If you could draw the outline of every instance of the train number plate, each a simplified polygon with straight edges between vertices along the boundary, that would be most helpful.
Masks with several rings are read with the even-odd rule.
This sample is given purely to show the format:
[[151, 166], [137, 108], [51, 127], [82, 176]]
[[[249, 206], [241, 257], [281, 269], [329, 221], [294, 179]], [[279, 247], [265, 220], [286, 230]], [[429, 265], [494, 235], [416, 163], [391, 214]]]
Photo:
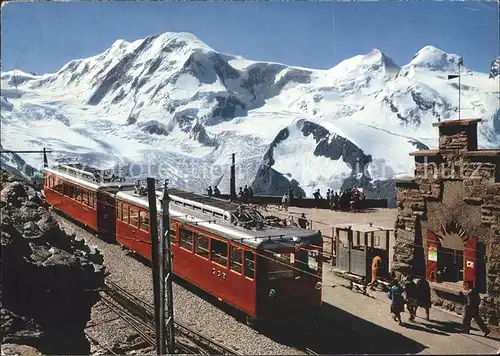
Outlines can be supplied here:
[[222, 280], [226, 280], [227, 276], [226, 277], [226, 273], [222, 272], [221, 271], [216, 269], [217, 268], [212, 268], [212, 274], [219, 278], [224, 279]]

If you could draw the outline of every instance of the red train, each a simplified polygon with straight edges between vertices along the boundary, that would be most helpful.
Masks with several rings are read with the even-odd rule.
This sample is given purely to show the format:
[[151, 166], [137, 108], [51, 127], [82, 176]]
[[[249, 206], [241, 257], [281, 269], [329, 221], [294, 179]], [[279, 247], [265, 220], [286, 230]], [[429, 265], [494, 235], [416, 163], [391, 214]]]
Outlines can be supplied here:
[[[268, 223], [253, 229], [239, 226], [243, 215], [257, 214], [256, 218], [265, 221], [261, 215], [254, 211], [241, 210], [240, 205], [215, 198], [196, 194], [176, 189], [169, 189], [170, 205], [170, 226], [172, 239], [173, 273], [181, 278], [245, 313], [249, 322], [256, 320], [270, 323], [299, 318], [304, 315], [313, 315], [322, 302], [321, 283], [321, 262], [323, 239], [319, 232], [288, 226], [275, 226]], [[97, 232], [109, 241], [113, 240], [147, 259], [151, 259], [151, 245], [148, 202], [147, 196], [138, 195], [132, 184], [116, 183], [98, 183], [91, 181], [92, 174], [73, 169], [46, 168], [44, 174], [44, 193], [49, 204]], [[160, 203], [158, 209], [161, 215]]]

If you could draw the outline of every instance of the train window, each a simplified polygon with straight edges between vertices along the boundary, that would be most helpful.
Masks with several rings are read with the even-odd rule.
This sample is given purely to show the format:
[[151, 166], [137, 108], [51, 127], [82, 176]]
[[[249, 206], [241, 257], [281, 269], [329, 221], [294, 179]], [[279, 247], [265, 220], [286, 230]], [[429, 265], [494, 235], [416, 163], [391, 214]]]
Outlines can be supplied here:
[[170, 235], [171, 243], [176, 245], [177, 241], [178, 243], [176, 234], [177, 226], [178, 225], [170, 223]]
[[227, 265], [227, 259], [228, 252], [227, 243], [216, 239], [211, 239], [211, 253], [212, 261], [218, 264], [225, 266]]
[[82, 198], [83, 204], [87, 205], [88, 207], [89, 203], [89, 192], [84, 190], [82, 192]]
[[300, 269], [307, 273], [314, 273], [320, 270], [320, 266], [318, 262], [320, 257], [319, 251], [313, 251], [315, 250], [310, 251], [304, 250], [305, 251], [300, 251], [297, 255], [298, 261], [300, 265]]
[[130, 207], [130, 225], [134, 226], [135, 227], [139, 227], [139, 213], [137, 209], [132, 207]]
[[274, 279], [278, 279], [294, 277], [294, 270], [292, 264], [289, 262], [293, 259], [290, 258], [290, 253], [265, 253], [268, 257], [267, 261], [268, 277], [270, 280]]
[[255, 265], [254, 256], [253, 252], [249, 251], [245, 251], [245, 264], [244, 273], [246, 277], [253, 279], [255, 274]]
[[199, 234], [195, 234], [195, 239], [196, 243], [195, 248], [195, 253], [198, 255], [207, 259], [209, 258], [209, 239], [207, 236]]
[[186, 230], [183, 226], [180, 229], [180, 246], [185, 249], [192, 251], [193, 247], [193, 234], [190, 230]]
[[242, 250], [239, 248], [235, 246], [231, 246], [230, 249], [230, 269], [241, 274], [242, 272]]
[[117, 219], [119, 220], [123, 220], [123, 203], [119, 202], [117, 202]]
[[81, 201], [81, 192], [79, 188], [80, 187], [75, 187], [75, 193], [74, 191], [75, 196], [75, 200], [77, 201]]
[[72, 184], [70, 187], [69, 185], [68, 192], [68, 197], [73, 198], [74, 198], [74, 187]]
[[123, 221], [126, 223], [130, 222], [129, 221], [129, 205], [125, 204], [123, 204]]
[[62, 191], [62, 183], [64, 182], [60, 181], [62, 180], [56, 179], [54, 185], [54, 190], [58, 192], [59, 193], [63, 192]]
[[93, 208], [95, 208], [95, 194], [96, 193], [92, 192], [87, 193], [89, 194], [89, 206]]
[[149, 214], [145, 211], [140, 211], [140, 229], [147, 232], [148, 230], [149, 232]]

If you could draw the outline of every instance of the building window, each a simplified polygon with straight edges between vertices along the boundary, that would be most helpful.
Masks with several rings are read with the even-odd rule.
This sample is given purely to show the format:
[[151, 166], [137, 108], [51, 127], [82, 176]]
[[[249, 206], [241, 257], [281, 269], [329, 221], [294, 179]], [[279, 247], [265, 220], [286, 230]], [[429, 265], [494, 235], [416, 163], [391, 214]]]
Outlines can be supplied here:
[[245, 251], [245, 264], [244, 273], [246, 277], [253, 279], [255, 274], [255, 265], [254, 256], [253, 252], [249, 251]]
[[235, 246], [230, 246], [230, 269], [241, 274], [242, 272], [242, 253], [243, 251], [239, 248]]
[[192, 252], [193, 244], [192, 238], [193, 236], [192, 232], [190, 230], [186, 230], [183, 226], [180, 229], [180, 246], [183, 248]]
[[195, 239], [196, 243], [195, 252], [197, 255], [207, 259], [209, 258], [209, 239], [206, 235], [195, 234]]
[[140, 211], [140, 226], [141, 230], [148, 232], [149, 230], [149, 214], [145, 211]]
[[137, 209], [133, 207], [130, 207], [130, 225], [134, 226], [135, 227], [139, 227], [139, 213]]
[[212, 261], [218, 264], [225, 266], [227, 266], [227, 256], [228, 254], [227, 243], [216, 239], [211, 239], [211, 255]]

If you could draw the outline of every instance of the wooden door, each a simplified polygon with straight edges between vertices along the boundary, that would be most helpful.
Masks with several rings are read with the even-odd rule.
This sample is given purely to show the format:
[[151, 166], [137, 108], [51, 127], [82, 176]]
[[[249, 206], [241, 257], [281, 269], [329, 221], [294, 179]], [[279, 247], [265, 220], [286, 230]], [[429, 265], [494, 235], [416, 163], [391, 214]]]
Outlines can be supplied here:
[[477, 237], [469, 237], [464, 246], [463, 261], [463, 273], [464, 289], [468, 290], [467, 285], [467, 281], [472, 281], [474, 287], [476, 284], [476, 269], [477, 265], [476, 261]]
[[437, 235], [428, 229], [427, 234], [427, 243], [425, 260], [426, 262], [426, 279], [433, 282], [437, 281], [438, 261], [438, 249], [439, 243]]

